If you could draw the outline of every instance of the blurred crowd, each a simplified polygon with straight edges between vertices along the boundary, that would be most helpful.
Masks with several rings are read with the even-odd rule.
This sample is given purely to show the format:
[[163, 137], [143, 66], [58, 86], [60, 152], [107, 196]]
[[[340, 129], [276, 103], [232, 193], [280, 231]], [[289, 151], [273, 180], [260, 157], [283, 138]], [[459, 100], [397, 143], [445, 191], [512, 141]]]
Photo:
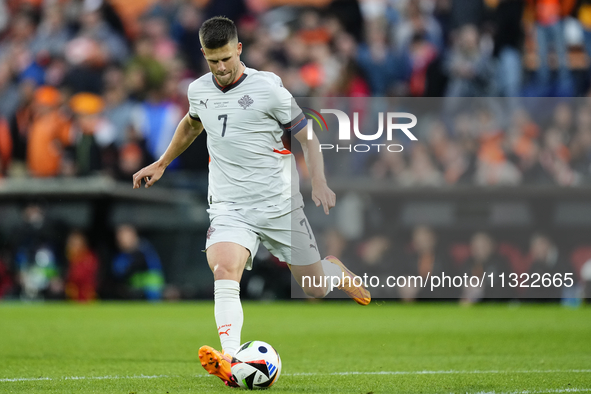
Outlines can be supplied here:
[[[377, 0], [291, 1], [137, 0], [0, 0], [0, 176], [21, 177], [85, 176], [98, 173], [129, 181], [131, 174], [163, 153], [180, 119], [187, 111], [186, 88], [191, 81], [208, 71], [199, 49], [198, 30], [203, 20], [214, 15], [224, 14], [236, 21], [244, 48], [242, 59], [247, 66], [277, 73], [294, 96], [372, 97], [543, 96], [571, 97], [587, 94], [590, 77], [587, 51], [591, 51], [591, 2], [584, 0]], [[591, 131], [586, 107], [557, 110], [553, 124], [531, 125], [529, 111], [517, 113], [511, 126], [477, 133], [480, 119], [459, 118], [453, 126], [433, 127], [423, 137], [423, 143], [403, 154], [372, 158], [371, 171], [377, 179], [392, 176], [400, 185], [453, 184], [463, 181], [480, 185], [544, 182], [574, 186], [588, 179], [591, 150]], [[170, 168], [201, 172], [207, 171], [207, 155], [203, 136], [188, 153], [174, 162]]]
[[[15, 228], [5, 242], [6, 248], [0, 249], [0, 298], [19, 298], [23, 300], [60, 300], [67, 299], [82, 302], [95, 301], [99, 296], [106, 299], [143, 300], [156, 301], [165, 297], [165, 284], [160, 257], [148, 240], [140, 236], [134, 226], [127, 224], [121, 224], [114, 229], [114, 240], [99, 245], [88, 240], [105, 238], [92, 236], [82, 229], [70, 228], [63, 223], [48, 216], [43, 204], [32, 203], [23, 207], [21, 223]], [[99, 247], [103, 249], [103, 254], [96, 251]]]
[[[395, 141], [379, 141], [383, 143], [395, 143], [405, 146], [402, 152], [394, 154], [384, 149], [379, 153], [372, 155], [357, 153], [346, 166], [350, 173], [367, 174], [377, 180], [385, 180], [401, 186], [429, 186], [433, 187], [449, 185], [503, 186], [530, 185], [578, 186], [591, 184], [591, 106], [587, 99], [580, 99], [569, 102], [544, 99], [527, 99], [525, 104], [534, 108], [519, 107], [515, 109], [495, 111], [495, 106], [461, 104], [468, 110], [462, 110], [446, 121], [430, 116], [423, 117], [422, 127], [416, 127], [418, 141], [409, 142], [403, 135], [397, 135]], [[502, 104], [511, 105], [513, 101], [503, 99]]]
[[[124, 223], [100, 232], [94, 227], [83, 229], [69, 225], [49, 213], [46, 204], [36, 202], [22, 205], [21, 218], [7, 234], [0, 233], [0, 300], [21, 300], [25, 301], [64, 300], [86, 303], [98, 300], [140, 300], [154, 302], [164, 300], [171, 301], [204, 297], [213, 291], [210, 285], [200, 289], [195, 283], [178, 283], [178, 267], [172, 267], [170, 256], [163, 260], [153, 243], [132, 224]], [[241, 282], [244, 298], [259, 299], [290, 298], [290, 272], [286, 264], [281, 262], [262, 247], [256, 258], [255, 270], [245, 272]], [[203, 265], [199, 275], [211, 275], [203, 257]], [[191, 271], [195, 270], [197, 256], [187, 263], [192, 266]], [[177, 284], [169, 277], [176, 274]], [[185, 282], [186, 271], [180, 275]], [[167, 278], [165, 263], [169, 263]]]
[[[378, 231], [358, 239], [349, 239], [336, 228], [328, 228], [317, 234], [320, 248], [326, 255], [337, 255], [359, 276], [376, 277], [384, 284], [389, 276], [426, 279], [430, 276], [494, 276], [495, 285], [471, 286], [443, 286], [431, 291], [428, 286], [416, 286], [409, 278], [406, 286], [376, 287], [372, 289], [373, 298], [399, 299], [408, 302], [423, 298], [456, 300], [466, 304], [489, 299], [579, 302], [583, 299], [591, 299], [591, 246], [586, 242], [565, 247], [558, 237], [540, 232], [532, 232], [527, 240], [495, 234], [488, 231], [472, 231], [463, 235], [449, 235], [431, 226], [419, 225], [394, 235], [388, 231]], [[22, 220], [4, 243], [7, 248], [0, 248], [0, 299], [32, 301], [39, 300], [67, 300], [79, 302], [91, 302], [97, 300], [123, 300], [172, 301], [198, 298], [210, 293], [203, 290], [184, 290], [166, 277], [162, 261], [154, 246], [131, 224], [117, 225], [112, 232], [113, 240], [93, 235], [92, 231], [69, 227], [49, 216], [42, 204], [33, 203], [22, 207]], [[244, 298], [252, 299], [287, 299], [300, 296], [287, 266], [261, 247], [256, 256], [253, 271], [245, 271], [241, 284]], [[535, 276], [554, 278], [551, 286], [535, 286]], [[569, 274], [573, 284], [568, 287], [565, 274]], [[524, 285], [514, 287], [508, 285], [517, 281]], [[501, 286], [500, 274], [504, 275], [505, 285]], [[556, 282], [555, 275], [560, 275], [560, 283]]]
[[[248, 67], [275, 72], [295, 97], [444, 97], [450, 116], [427, 116], [417, 129], [418, 142], [390, 141], [405, 146], [401, 154], [325, 154], [328, 176], [370, 175], [375, 180], [403, 186], [477, 185], [481, 186], [538, 184], [572, 186], [591, 184], [591, 102], [574, 96], [588, 96], [591, 77], [591, 0], [93, 0], [0, 0], [0, 177], [79, 177], [103, 174], [129, 183], [132, 174], [164, 152], [180, 119], [188, 112], [187, 85], [208, 71], [201, 54], [198, 33], [201, 23], [211, 16], [226, 15], [236, 22], [244, 49], [241, 59]], [[0, 252], [0, 297], [88, 300], [103, 298], [157, 300], [182, 296], [167, 283], [156, 249], [129, 224], [114, 228], [107, 253], [99, 251], [95, 242], [105, 236], [65, 227], [48, 219], [42, 206], [33, 204], [23, 208], [21, 227], [13, 229]], [[360, 272], [411, 275], [442, 271], [479, 273], [483, 270], [507, 269], [513, 273], [576, 271], [577, 284], [591, 279], [591, 253], [584, 247], [564, 252], [548, 234], [532, 234], [528, 250], [498, 240], [488, 233], [475, 233], [458, 243], [438, 243], [435, 229], [423, 227], [414, 230], [407, 243], [398, 249], [385, 234], [350, 243], [334, 230], [324, 233], [326, 254], [355, 257]], [[244, 285], [251, 298], [283, 296], [290, 272], [270, 256], [263, 256], [256, 272], [246, 274]], [[202, 174], [207, 171], [206, 134], [168, 168]], [[503, 97], [512, 110], [499, 113], [485, 105], [462, 111], [462, 102], [453, 98], [466, 97]], [[464, 290], [447, 296], [471, 302], [488, 295]], [[404, 289], [394, 296], [411, 300], [421, 296], [416, 289]], [[548, 96], [556, 98], [549, 106], [535, 98]], [[532, 98], [528, 102], [511, 100], [520, 95]]]

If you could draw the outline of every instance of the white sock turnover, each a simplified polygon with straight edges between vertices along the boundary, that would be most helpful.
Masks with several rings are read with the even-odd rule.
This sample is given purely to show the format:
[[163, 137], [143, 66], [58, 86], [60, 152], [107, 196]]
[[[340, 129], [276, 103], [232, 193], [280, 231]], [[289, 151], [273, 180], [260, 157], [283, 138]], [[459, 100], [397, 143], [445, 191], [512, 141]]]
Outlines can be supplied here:
[[[342, 274], [342, 272], [341, 268], [337, 265], [328, 260], [324, 259], [321, 262], [324, 271], [324, 275], [332, 277], [335, 276], [340, 278]], [[326, 292], [325, 296], [329, 294], [330, 292], [330, 286], [327, 286]]]
[[240, 337], [243, 324], [243, 312], [240, 299], [240, 286], [237, 281], [229, 280], [216, 280], [214, 283], [214, 304], [215, 318], [218, 332], [223, 351], [233, 356], [240, 346]]

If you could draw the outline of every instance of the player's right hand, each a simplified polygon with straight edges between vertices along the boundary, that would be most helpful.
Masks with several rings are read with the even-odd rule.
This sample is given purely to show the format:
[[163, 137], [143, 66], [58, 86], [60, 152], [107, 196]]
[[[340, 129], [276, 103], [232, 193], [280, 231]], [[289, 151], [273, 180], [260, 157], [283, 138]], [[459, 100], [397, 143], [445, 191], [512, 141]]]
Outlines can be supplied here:
[[161, 178], [165, 170], [165, 166], [163, 166], [161, 162], [157, 161], [145, 167], [133, 175], [133, 188], [135, 189], [140, 187], [143, 179], [145, 182], [145, 187], [148, 188]]

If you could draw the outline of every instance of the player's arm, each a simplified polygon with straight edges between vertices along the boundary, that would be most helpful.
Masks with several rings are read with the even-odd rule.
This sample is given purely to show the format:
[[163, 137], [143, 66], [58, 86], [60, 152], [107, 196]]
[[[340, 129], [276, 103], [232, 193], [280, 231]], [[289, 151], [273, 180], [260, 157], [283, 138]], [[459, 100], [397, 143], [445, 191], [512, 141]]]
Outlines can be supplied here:
[[336, 194], [328, 187], [324, 172], [324, 167], [323, 156], [320, 150], [320, 145], [315, 133], [312, 134], [313, 138], [308, 141], [307, 134], [307, 128], [304, 128], [295, 134], [295, 138], [299, 141], [302, 146], [306, 164], [311, 177], [312, 191], [312, 198], [317, 207], [322, 204], [325, 214], [329, 215], [329, 210], [335, 206], [336, 202]]
[[145, 187], [148, 188], [161, 178], [165, 170], [169, 164], [190, 146], [203, 130], [203, 126], [200, 120], [193, 119], [188, 113], [179, 123], [170, 144], [164, 154], [158, 160], [134, 174], [133, 179], [133, 189], [141, 187], [142, 178], [146, 182]]

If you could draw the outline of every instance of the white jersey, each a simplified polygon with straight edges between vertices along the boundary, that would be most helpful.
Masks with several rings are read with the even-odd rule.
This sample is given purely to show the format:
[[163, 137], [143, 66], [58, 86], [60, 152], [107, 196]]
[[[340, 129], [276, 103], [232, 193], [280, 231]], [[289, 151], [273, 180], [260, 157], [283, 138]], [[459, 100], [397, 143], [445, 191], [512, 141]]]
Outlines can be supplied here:
[[189, 115], [201, 121], [207, 133], [207, 144], [210, 155], [208, 201], [212, 207], [226, 209], [253, 208], [284, 212], [303, 205], [299, 187], [299, 180], [293, 154], [285, 148], [281, 140], [284, 130], [296, 133], [306, 125], [307, 121], [291, 95], [283, 86], [279, 77], [271, 72], [263, 72], [247, 67], [242, 76], [232, 85], [221, 87], [210, 72], [191, 83], [188, 89]]

